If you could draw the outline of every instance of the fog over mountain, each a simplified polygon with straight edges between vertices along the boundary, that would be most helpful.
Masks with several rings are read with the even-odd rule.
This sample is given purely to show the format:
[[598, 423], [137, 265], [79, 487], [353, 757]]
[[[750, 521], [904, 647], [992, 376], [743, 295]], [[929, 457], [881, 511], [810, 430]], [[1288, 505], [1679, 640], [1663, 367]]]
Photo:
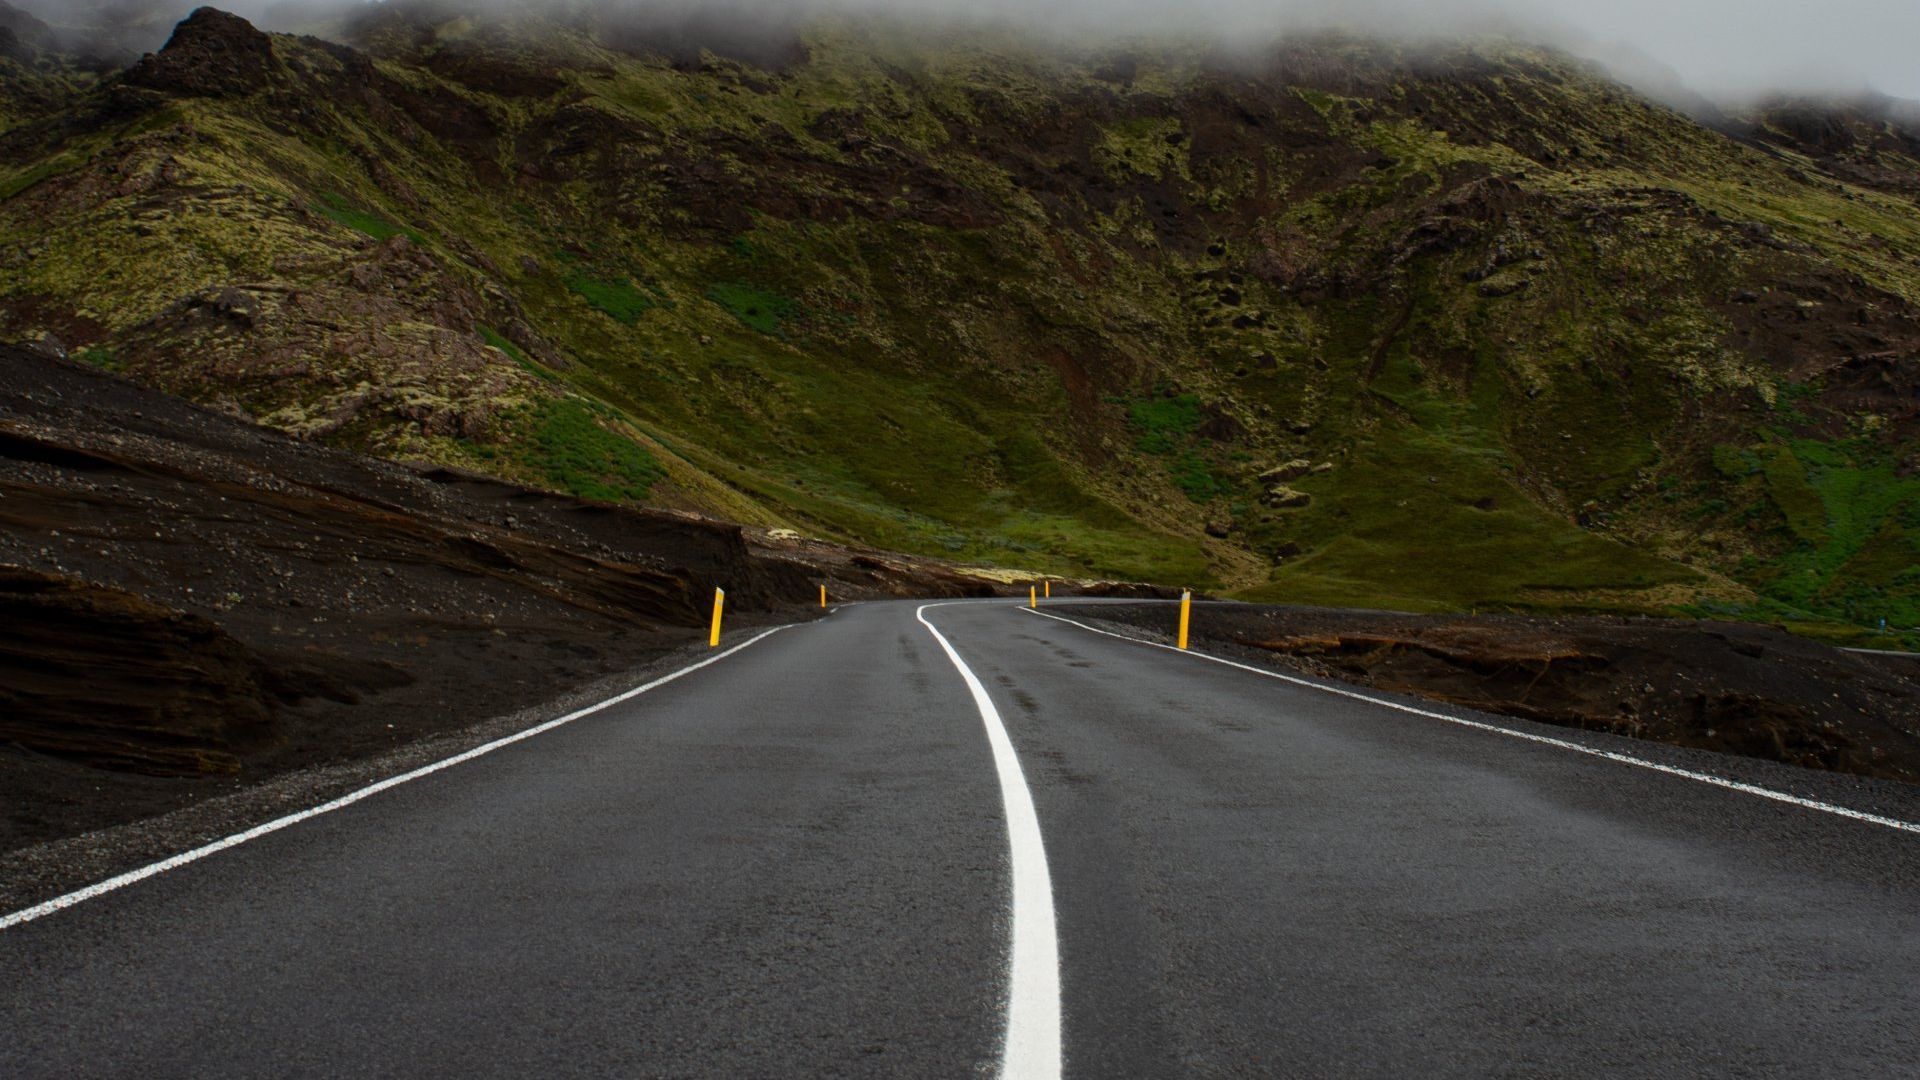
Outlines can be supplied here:
[[[616, 0], [616, 6], [649, 16], [702, 12], [740, 19], [782, 22], [822, 9], [888, 13], [911, 18], [1004, 21], [1035, 30], [1074, 36], [1212, 36], [1229, 45], [1259, 46], [1278, 33], [1330, 30], [1403, 36], [1503, 36], [1555, 45], [1604, 62], [1624, 78], [1659, 96], [1685, 90], [1723, 100], [1779, 93], [1856, 94], [1869, 89], [1901, 98], [1920, 99], [1920, 63], [1914, 62], [1913, 43], [1920, 40], [1920, 6], [1907, 0], [1839, 0], [1817, 5], [1794, 0], [1616, 0], [1603, 4], [1556, 0], [1280, 0], [1080, 0], [1044, 6], [1016, 0], [805, 0], [801, 3], [772, 1]], [[158, 48], [171, 23], [197, 5], [191, 0], [164, 0], [152, 6], [126, 0], [74, 3], [69, 0], [15, 0], [17, 5], [57, 26], [98, 28], [119, 48]], [[342, 12], [326, 0], [249, 0], [222, 5], [270, 29], [316, 31]]]
[[[1604, 59], [1640, 57], [1672, 68], [1693, 90], [1725, 97], [1780, 91], [1854, 92], [1869, 87], [1898, 97], [1920, 97], [1920, 63], [1916, 63], [1912, 44], [1920, 39], [1920, 6], [1904, 0], [1838, 0], [1820, 5], [1791, 0], [1616, 0], [1601, 4], [1560, 0], [1193, 0], [1079, 0], [1049, 7], [1044, 15], [1015, 0], [986, 0], [963, 7], [974, 14], [997, 12], [1013, 18], [1055, 20], [1066, 26], [1125, 28], [1146, 32], [1184, 32], [1207, 28], [1233, 41], [1256, 38], [1276, 29], [1346, 29], [1359, 32], [1450, 36], [1494, 33], [1558, 44]], [[847, 0], [885, 9], [932, 13], [957, 9], [949, 0]]]

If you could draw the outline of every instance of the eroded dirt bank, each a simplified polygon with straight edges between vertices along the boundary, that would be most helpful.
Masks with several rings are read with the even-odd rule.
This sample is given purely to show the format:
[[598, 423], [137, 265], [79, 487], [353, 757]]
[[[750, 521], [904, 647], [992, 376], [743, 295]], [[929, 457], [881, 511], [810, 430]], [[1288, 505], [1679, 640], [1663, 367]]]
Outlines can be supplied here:
[[568, 689], [703, 638], [712, 588], [728, 590], [731, 628], [813, 617], [820, 582], [839, 600], [892, 595], [981, 596], [996, 586], [937, 563], [791, 541], [696, 517], [589, 503], [439, 469], [414, 469], [305, 444], [80, 366], [0, 345], [0, 850], [145, 816], [303, 766], [374, 754], [431, 734], [541, 703]]
[[[1753, 624], [1592, 617], [1444, 616], [1261, 605], [1203, 604], [1194, 608], [1192, 631], [1195, 646], [1246, 655], [1288, 668], [1362, 685], [1549, 723], [1865, 776], [1920, 783], [1920, 660], [1842, 650]], [[1171, 605], [1074, 608], [1074, 619], [1107, 620], [1164, 638], [1172, 632]]]

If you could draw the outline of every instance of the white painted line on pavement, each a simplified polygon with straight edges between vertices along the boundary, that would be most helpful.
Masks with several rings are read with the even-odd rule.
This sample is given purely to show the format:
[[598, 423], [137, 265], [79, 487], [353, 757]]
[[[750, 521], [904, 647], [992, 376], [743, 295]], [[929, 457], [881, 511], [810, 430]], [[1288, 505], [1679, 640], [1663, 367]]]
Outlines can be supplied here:
[[0, 917], [0, 930], [27, 922], [196, 861], [251, 840], [344, 807], [391, 788], [468, 761], [630, 699], [739, 652], [787, 626], [773, 627], [738, 645], [605, 700], [447, 758], [380, 781], [320, 805], [260, 824], [244, 831], [15, 912]]
[[985, 688], [944, 635], [926, 619], [925, 610], [941, 604], [926, 604], [916, 609], [916, 617], [932, 634], [967, 684], [987, 731], [1003, 800], [1010, 851], [1012, 885], [1011, 952], [1006, 1038], [1000, 1075], [1007, 1080], [1053, 1080], [1061, 1075], [1061, 1004], [1057, 936], [1049, 871], [1037, 814], [1010, 736]]
[[1345, 697], [1403, 712], [1576, 752], [1647, 769], [1846, 818], [1913, 833], [1920, 833], [1920, 824], [1814, 800], [1768, 788], [1561, 739], [1526, 732], [1428, 710], [1190, 650], [1183, 652], [1168, 645], [1108, 631], [1065, 617], [1022, 607], [1021, 611], [1066, 623], [1097, 634], [1174, 652], [1335, 695]]

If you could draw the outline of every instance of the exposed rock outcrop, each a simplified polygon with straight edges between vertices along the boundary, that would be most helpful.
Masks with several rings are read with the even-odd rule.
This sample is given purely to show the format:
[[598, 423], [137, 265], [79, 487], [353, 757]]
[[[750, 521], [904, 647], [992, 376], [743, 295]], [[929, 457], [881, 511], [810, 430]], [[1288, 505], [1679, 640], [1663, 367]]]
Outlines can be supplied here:
[[161, 52], [145, 56], [126, 74], [125, 81], [136, 86], [188, 96], [222, 97], [245, 96], [268, 86], [277, 67], [270, 37], [241, 17], [210, 7], [200, 7], [179, 24]]

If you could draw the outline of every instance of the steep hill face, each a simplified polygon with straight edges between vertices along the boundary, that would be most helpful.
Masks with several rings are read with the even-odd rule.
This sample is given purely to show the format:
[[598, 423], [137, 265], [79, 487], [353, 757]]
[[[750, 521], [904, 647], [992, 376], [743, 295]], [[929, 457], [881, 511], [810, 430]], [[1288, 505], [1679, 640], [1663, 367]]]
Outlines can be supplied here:
[[1779, 97], [1761, 104], [1748, 119], [1751, 136], [1763, 144], [1813, 159], [1823, 171], [1847, 182], [1911, 198], [1920, 197], [1920, 102], [1904, 101], [1867, 93], [1842, 101]]
[[[1784, 103], [1736, 138], [1649, 103], [1566, 57], [1506, 44], [1412, 51], [1376, 42], [1316, 38], [1224, 57], [1197, 49], [1042, 46], [976, 31], [932, 32], [824, 20], [784, 29], [609, 22], [589, 12], [483, 20], [402, 2], [379, 6], [326, 41], [268, 34], [203, 8], [160, 51], [101, 83], [10, 110], [0, 156], [0, 261], [0, 337], [35, 341], [302, 436], [386, 456], [442, 462], [592, 497], [680, 507], [900, 549], [1101, 575], [1225, 585], [1256, 596], [1405, 607], [1593, 607], [1919, 624], [1920, 219], [1911, 128], [1861, 113], [1809, 121]], [[0, 76], [10, 89], [35, 77], [16, 63]]]

